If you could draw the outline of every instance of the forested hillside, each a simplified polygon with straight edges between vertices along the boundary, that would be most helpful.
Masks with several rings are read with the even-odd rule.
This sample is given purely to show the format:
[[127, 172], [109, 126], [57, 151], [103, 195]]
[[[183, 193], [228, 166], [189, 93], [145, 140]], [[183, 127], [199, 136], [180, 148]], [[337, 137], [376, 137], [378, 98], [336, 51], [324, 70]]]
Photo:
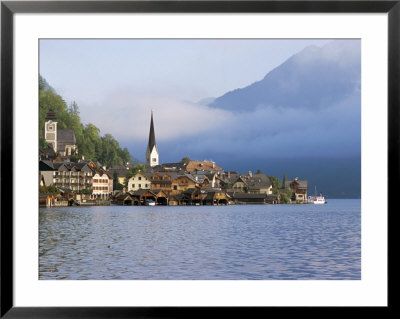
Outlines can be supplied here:
[[129, 162], [134, 164], [137, 160], [131, 156], [127, 148], [121, 148], [117, 140], [110, 134], [100, 135], [100, 130], [94, 124], [90, 123], [85, 125], [81, 123], [78, 105], [74, 102], [69, 105], [60, 97], [41, 75], [39, 81], [39, 147], [45, 147], [46, 143], [44, 137], [44, 123], [47, 112], [51, 109], [55, 112], [58, 123], [58, 129], [70, 129], [74, 130], [79, 153], [77, 157], [82, 158], [82, 155], [87, 160], [97, 161], [108, 167], [119, 165]]

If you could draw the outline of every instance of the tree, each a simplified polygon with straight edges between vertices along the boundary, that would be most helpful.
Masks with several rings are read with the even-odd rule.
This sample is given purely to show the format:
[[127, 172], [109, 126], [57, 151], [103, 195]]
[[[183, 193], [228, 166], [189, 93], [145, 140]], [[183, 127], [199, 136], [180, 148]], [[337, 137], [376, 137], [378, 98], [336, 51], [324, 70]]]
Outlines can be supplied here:
[[59, 189], [54, 185], [51, 185], [47, 186], [40, 186], [39, 189], [39, 193], [46, 194], [51, 194], [55, 195], [59, 193]]
[[188, 157], [184, 157], [181, 159], [181, 163], [186, 164], [186, 165], [192, 160]]
[[283, 182], [282, 186], [284, 189], [286, 182], [287, 178], [285, 173], [283, 176]]
[[256, 174], [262, 174], [262, 171], [259, 169], [258, 168]]
[[113, 189], [116, 190], [122, 190], [124, 187], [124, 185], [120, 184], [118, 178], [117, 172], [115, 171], [114, 170], [113, 179]]
[[290, 204], [291, 202], [292, 193], [290, 189], [286, 189], [288, 190], [282, 190], [279, 192], [280, 196], [280, 202], [284, 204]]
[[278, 178], [274, 176], [268, 176], [271, 183], [272, 184], [272, 188], [273, 194], [278, 194], [280, 189], [282, 188], [281, 182], [280, 182], [279, 178]]

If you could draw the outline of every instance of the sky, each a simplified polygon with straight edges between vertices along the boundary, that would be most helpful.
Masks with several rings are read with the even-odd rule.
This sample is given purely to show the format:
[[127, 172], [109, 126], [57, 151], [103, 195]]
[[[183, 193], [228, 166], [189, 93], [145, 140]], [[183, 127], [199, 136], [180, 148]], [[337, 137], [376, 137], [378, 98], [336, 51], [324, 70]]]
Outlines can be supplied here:
[[[247, 86], [260, 80], [295, 54], [312, 45], [323, 47], [333, 41], [329, 39], [236, 39], [232, 40], [218, 39], [113, 39], [105, 40], [40, 39], [40, 73], [46, 80], [69, 105], [74, 100], [79, 106], [81, 120], [84, 124], [92, 123], [100, 129], [100, 134], [110, 133], [137, 159], [144, 161], [149, 131], [150, 114], [153, 109], [156, 139], [160, 154], [160, 162], [178, 162], [184, 157], [201, 160], [213, 160], [226, 169], [243, 171], [260, 168], [265, 172], [272, 166], [278, 176], [283, 170], [275, 163], [281, 159], [299, 158], [342, 157], [356, 158], [360, 156], [360, 91], [355, 93], [320, 110], [282, 109], [273, 105], [264, 105], [243, 113], [206, 106], [205, 101], [219, 97], [230, 91]], [[326, 59], [335, 58], [335, 52], [328, 52]], [[268, 158], [276, 161], [268, 163]]]
[[[153, 109], [157, 129], [156, 136], [158, 141], [175, 139], [190, 131], [194, 134], [198, 134], [220, 122], [221, 117], [230, 119], [231, 115], [226, 112], [211, 110], [195, 103], [211, 97], [215, 98], [233, 89], [246, 86], [264, 77], [268, 72], [305, 47], [311, 45], [324, 45], [328, 40], [148, 40], [40, 40], [40, 73], [55, 90], [69, 104], [74, 100], [79, 106], [81, 119], [84, 124], [92, 123], [99, 127], [102, 134], [110, 133], [126, 146], [134, 141], [147, 139], [150, 113]], [[137, 150], [131, 150], [138, 157], [142, 156]], [[202, 125], [192, 125], [193, 118]]]

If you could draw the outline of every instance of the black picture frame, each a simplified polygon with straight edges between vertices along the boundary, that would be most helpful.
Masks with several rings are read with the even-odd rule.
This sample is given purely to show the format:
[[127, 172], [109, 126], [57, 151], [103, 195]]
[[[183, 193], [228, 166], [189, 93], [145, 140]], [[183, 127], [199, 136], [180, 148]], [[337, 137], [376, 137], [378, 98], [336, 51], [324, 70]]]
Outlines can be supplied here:
[[[141, 317], [164, 318], [191, 317], [197, 315], [227, 315], [226, 307], [209, 308], [173, 307], [152, 308], [138, 307], [39, 307], [27, 308], [14, 306], [13, 299], [13, 202], [14, 195], [13, 190], [13, 72], [13, 18], [15, 13], [97, 13], [144, 12], [177, 13], [202, 12], [206, 13], [221, 12], [241, 12], [254, 13], [258, 12], [281, 13], [388, 13], [388, 19], [388, 168], [388, 218], [399, 211], [395, 200], [397, 193], [395, 184], [399, 177], [399, 139], [400, 73], [400, 0], [392, 1], [367, 0], [351, 1], [283, 1], [274, 1], [1, 1], [1, 313], [1, 317], [10, 318], [126, 318]], [[249, 316], [249, 310], [266, 311], [276, 310], [276, 307], [258, 307], [250, 309], [245, 307], [234, 309], [233, 314]], [[284, 315], [288, 311], [298, 316], [311, 309], [305, 307], [291, 307], [285, 309]], [[389, 294], [388, 307], [379, 307], [380, 310], [388, 310], [393, 303]], [[358, 307], [347, 308], [346, 312], [361, 311]], [[394, 225], [388, 222], [389, 234], [393, 234], [389, 227]], [[337, 309], [328, 310], [335, 315]], [[375, 312], [369, 308], [368, 313]]]

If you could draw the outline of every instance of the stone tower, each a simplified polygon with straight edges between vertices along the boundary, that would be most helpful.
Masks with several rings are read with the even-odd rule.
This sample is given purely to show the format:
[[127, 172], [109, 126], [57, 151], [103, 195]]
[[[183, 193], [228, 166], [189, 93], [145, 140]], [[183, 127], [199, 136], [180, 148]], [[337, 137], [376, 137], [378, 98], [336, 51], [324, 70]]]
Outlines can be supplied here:
[[159, 165], [159, 155], [158, 150], [156, 144], [154, 129], [153, 118], [153, 112], [151, 112], [151, 118], [149, 136], [148, 144], [146, 152], [146, 164], [152, 167]]
[[50, 109], [45, 118], [45, 129], [44, 134], [46, 142], [52, 145], [54, 152], [57, 152], [57, 119], [53, 110], [51, 109]]

